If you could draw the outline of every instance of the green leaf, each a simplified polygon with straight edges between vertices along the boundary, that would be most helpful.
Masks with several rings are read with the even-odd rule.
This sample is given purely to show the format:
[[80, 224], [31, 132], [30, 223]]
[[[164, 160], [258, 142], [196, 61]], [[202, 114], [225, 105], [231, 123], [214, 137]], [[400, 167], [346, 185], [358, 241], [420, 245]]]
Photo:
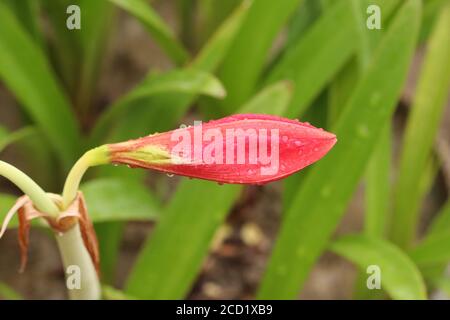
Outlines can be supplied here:
[[197, 16], [197, 10], [193, 10], [194, 6], [198, 4], [193, 0], [176, 0], [176, 11], [179, 25], [180, 33], [180, 37], [183, 44], [189, 50], [194, 48], [194, 40], [195, 20]]
[[109, 300], [136, 300], [136, 298], [128, 295], [122, 291], [110, 286], [106, 285], [102, 285], [102, 295], [104, 299]]
[[[381, 39], [390, 17], [399, 2], [390, 0], [374, 1], [353, 1], [354, 7], [359, 18], [358, 39], [359, 44], [356, 56], [348, 67], [339, 74], [338, 78], [342, 83], [335, 81], [332, 86], [331, 95], [332, 104], [330, 106], [335, 120], [342, 110], [343, 102], [348, 98], [358, 79], [367, 67], [373, 52]], [[391, 183], [390, 179], [391, 159], [391, 125], [389, 122], [382, 132], [366, 168], [365, 187], [365, 193], [364, 234], [383, 238], [387, 236], [388, 219]], [[374, 299], [383, 299], [385, 295], [383, 291], [367, 290], [366, 281], [367, 275], [360, 271], [355, 282], [354, 298], [359, 300]], [[366, 26], [367, 9], [369, 5], [379, 5], [381, 12], [381, 29], [369, 30]]]
[[70, 166], [78, 154], [80, 138], [76, 121], [67, 99], [60, 88], [42, 51], [22, 28], [10, 11], [4, 4], [0, 2], [0, 62], [0, 76], [35, 122], [41, 129], [56, 151], [66, 167]]
[[[351, 58], [335, 77], [329, 89], [329, 97], [330, 103], [329, 120], [330, 124], [334, 124], [353, 90], [362, 72], [366, 69], [372, 55], [388, 24], [388, 21], [399, 2], [398, 0], [351, 0], [352, 11], [356, 22], [356, 36], [355, 40], [356, 44], [356, 55]], [[367, 9], [370, 5], [376, 5], [380, 7], [381, 15], [381, 23], [382, 29], [369, 30], [366, 25], [367, 13]]]
[[[98, 81], [103, 60], [105, 55], [104, 50], [106, 46], [108, 38], [108, 33], [113, 30], [112, 25], [115, 9], [113, 5], [107, 1], [78, 0], [77, 3], [80, 7], [82, 17], [81, 20], [82, 27], [79, 31], [79, 36], [80, 56], [74, 57], [81, 66], [76, 70], [77, 82], [77, 88], [75, 89], [74, 104], [76, 109], [85, 117], [89, 117], [89, 112]], [[68, 32], [74, 32], [72, 29]]]
[[443, 292], [447, 297], [447, 299], [450, 299], [450, 279], [447, 277], [439, 277], [433, 281], [433, 285], [439, 290]]
[[445, 204], [436, 216], [436, 217], [432, 222], [427, 232], [429, 234], [436, 234], [444, 231], [450, 231], [450, 200], [448, 200]]
[[126, 223], [122, 221], [115, 221], [111, 222], [95, 223], [95, 229], [97, 236], [99, 246], [100, 258], [100, 268], [102, 276], [102, 283], [114, 284], [116, 279], [116, 272], [118, 265], [118, 259], [120, 255], [120, 245], [121, 247], [123, 233]]
[[5, 284], [1, 282], [0, 283], [0, 297], [5, 300], [22, 300], [23, 298], [22, 296], [13, 289]]
[[444, 269], [445, 264], [447, 264], [450, 259], [450, 200], [448, 200], [438, 213], [428, 229], [425, 238], [416, 246], [410, 250], [410, 256], [422, 267], [428, 267], [436, 265], [441, 265], [441, 269]]
[[[134, 111], [124, 116], [111, 137], [113, 141], [120, 141], [124, 139], [143, 135], [149, 132], [160, 131], [165, 131], [173, 128], [177, 121], [181, 118], [192, 103], [196, 96], [192, 94], [176, 93], [177, 94], [160, 94], [143, 99], [135, 102]], [[235, 11], [223, 24], [211, 38], [191, 64], [191, 68], [202, 70], [206, 72], [213, 72], [222, 61], [228, 51], [229, 47], [240, 27], [242, 21], [248, 12], [250, 2], [246, 1], [239, 7]]]
[[292, 81], [295, 89], [294, 96], [288, 111], [288, 117], [296, 117], [302, 114], [323, 89], [323, 88], [351, 56], [355, 52], [356, 46], [355, 36], [357, 37], [355, 17], [349, 0], [338, 1], [317, 20], [287, 53], [283, 57], [274, 67], [268, 77], [266, 83], [276, 81], [282, 79], [288, 79]]
[[338, 142], [325, 158], [315, 164], [298, 191], [291, 206], [285, 214], [277, 241], [259, 292], [258, 297], [265, 299], [287, 299], [296, 297], [314, 263], [326, 246], [328, 240], [343, 214], [355, 188], [365, 168], [372, 151], [383, 128], [390, 119], [402, 89], [415, 46], [420, 18], [420, 1], [412, 0], [405, 3], [374, 54], [366, 72], [358, 84], [332, 132], [336, 134]]
[[432, 150], [435, 138], [447, 99], [450, 85], [450, 43], [449, 39], [450, 21], [450, 4], [447, 4], [443, 9], [427, 46], [427, 50], [413, 104], [406, 128], [397, 179], [394, 189], [394, 212], [392, 222], [392, 240], [402, 247], [408, 248], [415, 236], [418, 220], [420, 184], [421, 175]]
[[[216, 229], [220, 226], [240, 191], [241, 187], [233, 185], [218, 186], [210, 182], [198, 180], [183, 180], [178, 187], [177, 191], [168, 206], [164, 211], [153, 232], [143, 247], [128, 279], [125, 292], [141, 299], [182, 299], [187, 293], [209, 249], [211, 241]], [[204, 195], [208, 200], [199, 199], [197, 195]]]
[[450, 230], [446, 230], [448, 231], [444, 232], [433, 234], [427, 237], [417, 246], [410, 250], [410, 255], [413, 260], [420, 266], [426, 266], [447, 263], [450, 261]]
[[89, 214], [93, 222], [120, 221], [141, 220], [146, 221], [156, 219], [159, 215], [160, 210], [160, 205], [152, 195], [147, 187], [133, 180], [113, 178], [100, 178], [88, 182], [82, 185], [81, 189], [85, 197], [87, 203]]
[[443, 8], [447, 0], [428, 0], [424, 2], [423, 15], [422, 21], [423, 20], [421, 29], [420, 38], [420, 42], [426, 41], [429, 36], [438, 17], [440, 12]]
[[11, 9], [13, 11], [24, 28], [34, 39], [38, 45], [43, 46], [43, 41], [41, 31], [39, 26], [40, 2], [33, 0], [23, 0], [19, 1], [13, 0], [3, 0]]
[[13, 132], [9, 132], [5, 129], [2, 127], [0, 127], [0, 152], [4, 150], [7, 146], [36, 133], [36, 130], [32, 127], [25, 127], [21, 129], [17, 130]]
[[179, 65], [183, 64], [189, 59], [189, 54], [178, 41], [172, 31], [146, 1], [142, 0], [109, 0], [137, 18], [141, 22], [174, 62]]
[[[82, 53], [80, 41], [80, 31], [76, 30], [71, 30], [67, 28], [67, 20], [68, 16], [66, 12], [69, 5], [74, 4], [80, 5], [80, 0], [74, 3], [75, 0], [61, 0], [57, 1], [49, 0], [39, 0], [42, 6], [46, 15], [49, 27], [53, 31], [52, 36], [49, 40], [49, 54], [52, 55], [58, 75], [62, 80], [70, 95], [76, 93], [78, 82], [78, 74], [81, 68], [80, 65], [82, 61]], [[85, 19], [82, 16], [82, 25]]]
[[405, 253], [391, 243], [381, 239], [364, 235], [349, 235], [338, 239], [330, 245], [330, 249], [334, 252], [350, 260], [361, 268], [362, 271], [366, 271], [369, 266], [374, 265], [379, 267], [382, 287], [393, 299], [402, 300], [419, 300], [426, 299], [426, 288], [421, 275], [417, 267]]
[[[17, 197], [8, 194], [2, 193], [0, 193], [0, 225], [2, 224], [7, 213], [13, 206], [15, 203], [17, 199]], [[15, 228], [18, 226], [18, 222], [17, 217], [14, 217], [11, 221], [8, 226], [8, 228]]]
[[318, 18], [322, 13], [322, 7], [319, 1], [315, 0], [305, 0], [298, 6], [297, 11], [290, 21], [289, 26], [289, 30], [286, 42], [286, 46], [285, 51], [289, 51], [292, 46], [295, 45], [308, 29]]
[[267, 58], [268, 53], [273, 41], [289, 17], [295, 10], [302, 0], [286, 0], [282, 1], [264, 0], [254, 1], [240, 29], [239, 33], [233, 42], [229, 51], [220, 70], [220, 78], [223, 82], [229, 94], [221, 105], [226, 113], [232, 113], [237, 110], [240, 105], [249, 99], [254, 90]]
[[283, 115], [286, 111], [292, 97], [292, 86], [290, 82], [286, 81], [280, 81], [280, 82], [270, 85], [262, 90], [257, 94], [247, 103], [240, 109], [239, 113], [255, 113], [272, 114]]
[[232, 43], [251, 7], [252, 0], [248, 1], [244, 1], [224, 22], [203, 47], [200, 52], [194, 59], [191, 64], [192, 67], [202, 70], [213, 72], [223, 60], [227, 54]]
[[[445, 204], [439, 211], [429, 227], [426, 232], [426, 235], [422, 241], [414, 248], [409, 252], [413, 252], [417, 250], [418, 259], [422, 259], [421, 255], [424, 253], [423, 259], [427, 259], [430, 258], [426, 256], [427, 252], [425, 251], [427, 246], [431, 246], [435, 239], [444, 238], [450, 233], [450, 199]], [[438, 278], [445, 274], [445, 270], [448, 263], [448, 261], [444, 261], [440, 263], [434, 263], [422, 264], [420, 265], [422, 272], [427, 280], [433, 282]], [[442, 243], [437, 243], [436, 245], [440, 246]], [[431, 250], [433, 251], [436, 249], [432, 247]], [[446, 243], [442, 246], [447, 247]], [[424, 245], [424, 249], [420, 249]], [[446, 248], [442, 248], [442, 250], [446, 250]]]
[[367, 182], [365, 196], [365, 203], [366, 207], [365, 218], [365, 230], [368, 235], [382, 237], [386, 235], [388, 220], [390, 193], [390, 177], [391, 153], [391, 126], [390, 123], [381, 131], [380, 138], [376, 145], [375, 149], [369, 162], [367, 170]]
[[118, 250], [121, 242], [124, 225], [122, 222], [135, 220], [142, 221], [149, 221], [158, 219], [161, 209], [160, 204], [151, 193], [149, 189], [138, 180], [127, 179], [123, 176], [117, 176], [117, 178], [112, 177], [108, 178], [99, 178], [85, 183], [81, 188], [86, 198], [89, 214], [95, 226], [99, 243], [102, 277], [102, 281], [106, 283], [114, 283]]
[[227, 19], [235, 8], [241, 4], [249, 5], [253, 1], [231, 0], [224, 1], [208, 0], [202, 0], [198, 1], [194, 4], [195, 0], [177, 0], [185, 4], [184, 9], [192, 12], [192, 6], [196, 4], [195, 21], [195, 25], [197, 29], [197, 42], [204, 43], [221, 24]]
[[205, 72], [193, 69], [186, 69], [184, 70], [177, 70], [158, 75], [151, 75], [139, 85], [108, 108], [100, 118], [93, 132], [93, 140], [97, 144], [100, 139], [104, 138], [113, 121], [119, 117], [124, 115], [137, 101], [165, 93], [168, 94], [191, 94], [189, 95], [202, 94], [209, 95], [218, 98], [222, 98], [226, 93], [221, 83], [213, 76]]

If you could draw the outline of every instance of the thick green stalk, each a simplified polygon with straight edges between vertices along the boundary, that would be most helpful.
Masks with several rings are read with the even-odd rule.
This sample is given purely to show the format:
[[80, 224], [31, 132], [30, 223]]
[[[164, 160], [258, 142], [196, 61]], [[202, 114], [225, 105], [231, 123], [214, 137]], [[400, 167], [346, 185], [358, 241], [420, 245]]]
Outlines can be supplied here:
[[[56, 237], [66, 272], [67, 272], [69, 267], [74, 266], [78, 267], [80, 272], [80, 288], [69, 288], [69, 297], [72, 299], [80, 299], [93, 300], [100, 299], [101, 295], [101, 290], [98, 275], [92, 260], [85, 246], [79, 228], [78, 224], [68, 231]], [[63, 208], [67, 208], [76, 198], [80, 183], [83, 176], [89, 167], [109, 163], [108, 150], [106, 146], [101, 146], [85, 153], [75, 164], [69, 173], [64, 186], [63, 195]], [[69, 278], [76, 275], [68, 275], [67, 280], [69, 283]]]
[[70, 171], [65, 183], [62, 195], [63, 199], [63, 207], [66, 208], [69, 206], [76, 197], [79, 187], [81, 180], [87, 169], [93, 166], [109, 163], [108, 151], [106, 146], [102, 146], [97, 148], [87, 151], [75, 164]]
[[59, 214], [59, 210], [55, 203], [51, 200], [42, 188], [38, 185], [29, 177], [24, 173], [15, 167], [3, 161], [0, 161], [0, 176], [2, 176], [9, 180], [13, 183], [27, 195], [28, 195], [36, 207], [41, 211], [51, 215], [51, 216], [55, 217]]
[[[66, 275], [66, 286], [68, 290], [69, 298], [73, 300], [95, 300], [100, 299], [101, 295], [100, 282], [95, 268], [91, 258], [84, 244], [78, 223], [72, 229], [60, 234], [55, 234], [65, 271]], [[79, 287], [71, 288], [69, 285], [72, 277], [76, 277], [79, 276]], [[77, 275], [77, 269], [73, 269], [72, 273], [68, 274], [71, 267], [77, 267], [79, 272]], [[76, 282], [77, 278], [73, 281]]]

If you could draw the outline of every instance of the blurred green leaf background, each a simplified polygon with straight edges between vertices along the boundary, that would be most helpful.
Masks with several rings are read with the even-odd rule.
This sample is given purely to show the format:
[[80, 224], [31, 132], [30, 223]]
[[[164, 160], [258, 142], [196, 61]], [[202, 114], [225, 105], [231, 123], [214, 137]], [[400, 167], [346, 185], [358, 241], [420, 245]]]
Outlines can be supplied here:
[[[82, 187], [99, 239], [105, 297], [145, 299], [228, 298], [293, 299], [299, 298], [426, 299], [448, 292], [450, 252], [450, 209], [449, 201], [450, 121], [444, 121], [449, 103], [450, 73], [450, 1], [444, 0], [89, 0], [0, 0], [0, 157], [23, 169], [47, 190], [58, 193], [69, 168], [87, 149], [103, 143], [120, 141], [172, 129], [195, 120], [209, 120], [236, 113], [265, 113], [308, 121], [338, 135], [338, 144], [324, 159], [285, 180], [260, 187], [224, 185], [117, 167], [105, 167], [90, 171]], [[0, 296], [6, 299], [64, 297], [63, 288], [26, 290], [16, 279], [25, 275], [13, 275], [16, 265], [2, 251], [16, 252], [0, 241]], [[0, 186], [0, 218], [4, 217], [19, 193], [2, 179]], [[81, 29], [69, 30], [66, 25], [68, 5], [78, 5], [81, 13]], [[366, 285], [370, 265], [381, 268], [381, 290], [369, 290]], [[325, 258], [345, 266], [346, 277], [341, 277], [338, 270], [320, 273], [320, 265]], [[312, 290], [329, 279], [328, 288], [340, 283], [347, 290], [323, 295]], [[374, 18], [373, 7], [379, 9], [381, 29], [369, 29], [367, 21]], [[46, 229], [39, 230], [35, 246], [40, 248], [46, 240]], [[32, 258], [28, 268], [41, 273], [43, 267], [34, 262]]]

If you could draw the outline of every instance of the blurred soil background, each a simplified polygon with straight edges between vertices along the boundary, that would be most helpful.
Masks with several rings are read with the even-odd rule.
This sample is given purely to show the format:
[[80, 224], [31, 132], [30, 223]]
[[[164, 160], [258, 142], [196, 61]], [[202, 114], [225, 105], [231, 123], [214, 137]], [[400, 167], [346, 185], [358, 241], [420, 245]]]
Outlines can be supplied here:
[[[253, 298], [275, 239], [281, 216], [281, 199], [282, 185], [278, 182], [261, 187], [247, 187], [230, 214], [225, 225], [218, 231], [212, 245], [210, 255], [204, 262], [202, 270], [187, 297], [193, 299], [249, 299]], [[99, 86], [96, 104], [99, 110], [126, 92], [142, 79], [149, 70], [167, 70], [172, 65], [138, 22], [123, 12], [119, 12], [105, 60]], [[24, 273], [19, 275], [19, 250], [16, 231], [8, 231], [0, 242], [0, 280], [15, 289], [26, 299], [66, 299], [63, 270], [54, 239], [41, 230], [32, 229], [30, 235], [29, 261]], [[299, 298], [306, 299], [350, 299], [357, 271], [353, 265], [332, 253], [326, 253], [315, 266]], [[440, 136], [436, 142], [436, 151], [443, 166], [423, 207], [423, 228], [425, 228], [432, 215], [442, 204], [450, 187], [450, 102], [441, 126]], [[121, 288], [140, 248], [147, 236], [151, 236], [152, 224], [132, 222], [127, 225], [118, 262], [116, 287]], [[400, 140], [409, 106], [415, 90], [415, 83], [420, 67], [423, 52], [418, 51], [414, 60], [402, 100], [396, 113], [394, 126], [395, 140], [393, 146], [395, 159], [399, 150]], [[360, 230], [363, 222], [364, 202], [364, 183], [360, 184], [336, 233], [343, 234]], [[19, 127], [22, 115], [12, 95], [0, 84], [0, 116], [11, 129]], [[31, 164], [32, 155], [24, 155], [19, 148], [10, 148], [2, 154], [2, 158], [24, 169]], [[180, 30], [176, 23], [173, 1], [153, 1], [154, 7], [175, 30]], [[3, 179], [0, 183], [0, 189], [12, 192], [11, 187]], [[167, 198], [179, 178], [171, 178], [173, 186], [166, 193]], [[183, 121], [188, 124], [195, 118], [195, 113]], [[149, 187], [154, 187], [154, 183], [149, 183]], [[202, 197], [198, 201], [208, 201]]]

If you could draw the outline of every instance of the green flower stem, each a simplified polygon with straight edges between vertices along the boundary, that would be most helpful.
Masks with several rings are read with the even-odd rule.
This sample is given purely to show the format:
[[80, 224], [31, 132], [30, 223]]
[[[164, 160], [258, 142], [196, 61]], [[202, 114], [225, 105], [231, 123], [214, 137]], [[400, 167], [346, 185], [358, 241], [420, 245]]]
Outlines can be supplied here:
[[[85, 246], [79, 228], [78, 224], [68, 231], [56, 237], [66, 272], [70, 266], [75, 266], [79, 267], [80, 273], [80, 288], [70, 288], [70, 278], [76, 275], [68, 274], [66, 280], [70, 299], [76, 299], [95, 300], [101, 298], [101, 291], [100, 282], [92, 260]], [[65, 183], [62, 196], [63, 198], [63, 209], [67, 208], [76, 198], [80, 183], [83, 176], [89, 167], [109, 163], [109, 154], [107, 146], [103, 146], [87, 151], [75, 164], [69, 173]]]
[[82, 178], [89, 167], [100, 165], [109, 163], [109, 152], [106, 145], [88, 151], [77, 161], [69, 173], [65, 183], [62, 195], [63, 199], [63, 207], [66, 208], [69, 206], [76, 197], [79, 187]]
[[54, 217], [57, 217], [59, 213], [59, 210], [56, 204], [50, 199], [42, 188], [38, 185], [29, 177], [24, 173], [15, 167], [3, 161], [0, 161], [0, 175], [4, 177], [9, 180], [25, 193], [30, 198], [37, 209], [50, 215]]
[[[78, 224], [77, 223], [74, 227], [64, 233], [56, 234], [56, 238], [66, 273], [66, 285], [68, 289], [69, 298], [73, 300], [96, 300], [101, 298], [101, 292], [99, 279], [93, 263], [83, 241]], [[71, 285], [76, 285], [78, 280], [80, 287], [71, 288]], [[79, 269], [75, 269], [69, 273], [70, 267], [78, 267]]]

